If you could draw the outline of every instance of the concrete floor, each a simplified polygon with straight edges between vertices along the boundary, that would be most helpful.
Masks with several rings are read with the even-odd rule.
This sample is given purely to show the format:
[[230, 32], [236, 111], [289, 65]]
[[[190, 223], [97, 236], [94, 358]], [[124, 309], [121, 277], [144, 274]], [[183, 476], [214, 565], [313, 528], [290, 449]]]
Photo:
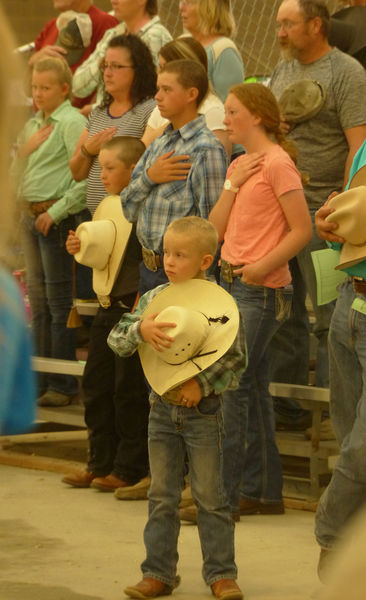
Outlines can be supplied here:
[[[0, 600], [122, 600], [124, 587], [141, 580], [139, 565], [144, 556], [142, 535], [147, 509], [147, 501], [128, 502], [117, 501], [113, 495], [90, 489], [82, 490], [71, 488], [61, 483], [60, 474], [0, 465]], [[289, 510], [282, 516], [257, 516], [243, 517], [236, 527], [236, 557], [239, 570], [238, 582], [244, 591], [246, 600], [295, 600], [320, 599], [322, 587], [316, 576], [318, 549], [313, 536], [314, 513]], [[177, 599], [195, 600], [213, 597], [201, 578], [201, 556], [196, 526], [185, 524], [181, 527], [179, 572], [182, 577], [182, 583], [172, 596]]]

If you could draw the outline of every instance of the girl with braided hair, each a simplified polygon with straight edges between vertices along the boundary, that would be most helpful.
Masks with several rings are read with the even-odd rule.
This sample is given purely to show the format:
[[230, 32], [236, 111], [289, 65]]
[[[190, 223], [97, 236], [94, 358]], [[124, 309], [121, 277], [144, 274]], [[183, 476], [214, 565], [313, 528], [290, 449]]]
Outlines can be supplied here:
[[210, 221], [216, 226], [222, 243], [221, 285], [236, 298], [245, 323], [248, 352], [248, 368], [242, 376], [239, 387], [235, 392], [227, 393], [224, 403], [226, 438], [224, 448], [224, 477], [233, 512], [240, 510], [240, 514], [269, 513], [283, 513], [281, 464], [275, 438], [272, 398], [269, 393], [268, 348], [270, 340], [290, 311], [292, 291], [288, 260], [299, 252], [311, 238], [312, 226], [302, 187], [302, 178], [295, 166], [295, 149], [285, 138], [281, 130], [280, 113], [274, 94], [262, 84], [250, 83], [232, 87], [225, 103], [225, 122], [231, 142], [244, 145], [247, 153], [231, 162], [221, 196], [210, 214]]

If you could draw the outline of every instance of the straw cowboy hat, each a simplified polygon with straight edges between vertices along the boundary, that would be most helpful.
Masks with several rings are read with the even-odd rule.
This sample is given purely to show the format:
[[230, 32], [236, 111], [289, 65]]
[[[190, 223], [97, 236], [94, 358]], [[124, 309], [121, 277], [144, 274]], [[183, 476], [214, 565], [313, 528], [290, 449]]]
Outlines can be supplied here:
[[336, 234], [344, 238], [345, 242], [342, 247], [339, 263], [335, 268], [342, 269], [352, 266], [366, 259], [366, 185], [360, 185], [357, 187], [353, 187], [335, 197], [329, 201], [328, 205], [336, 210], [326, 217], [326, 221], [338, 223]]
[[165, 333], [174, 339], [170, 347], [158, 352], [149, 344], [144, 342], [140, 344], [138, 349], [146, 378], [155, 392], [162, 395], [190, 379], [211, 365], [224, 355], [233, 343], [239, 327], [239, 312], [235, 301], [232, 296], [215, 283], [205, 280], [193, 279], [181, 283], [171, 284], [156, 295], [142, 314], [141, 319], [158, 312], [157, 321], [176, 323], [176, 327], [164, 329]]
[[93, 288], [102, 305], [108, 306], [108, 302], [102, 302], [109, 296], [117, 276], [124, 257], [125, 250], [128, 242], [132, 226], [125, 218], [122, 209], [120, 197], [119, 195], [105, 197], [94, 212], [93, 220], [80, 224], [75, 232], [81, 243], [79, 252], [74, 255], [76, 260], [80, 263], [93, 268]]
[[304, 79], [295, 82], [286, 87], [278, 101], [281, 114], [285, 120], [290, 123], [299, 123], [307, 120], [313, 117], [320, 111], [324, 104], [326, 99], [326, 92], [324, 86], [319, 82], [309, 79]]

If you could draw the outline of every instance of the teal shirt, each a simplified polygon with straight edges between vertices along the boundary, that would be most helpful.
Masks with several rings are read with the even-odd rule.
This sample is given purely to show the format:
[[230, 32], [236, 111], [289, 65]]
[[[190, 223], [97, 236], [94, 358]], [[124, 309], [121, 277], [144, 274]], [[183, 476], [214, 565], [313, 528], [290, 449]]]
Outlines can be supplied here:
[[22, 145], [45, 123], [53, 125], [54, 128], [49, 137], [25, 160], [17, 157], [13, 161], [12, 170], [18, 179], [18, 187], [17, 192], [18, 198], [25, 199], [30, 202], [36, 202], [54, 199], [59, 200], [47, 211], [56, 224], [71, 214], [75, 214], [86, 208], [86, 180], [79, 182], [74, 181], [69, 166], [69, 161], [73, 154], [80, 136], [85, 127], [87, 122], [84, 116], [66, 100], [44, 121], [43, 111], [38, 111], [36, 115], [27, 122], [18, 139], [18, 145]]
[[[352, 178], [359, 169], [366, 165], [366, 139], [354, 157], [349, 176], [349, 180], [347, 184], [346, 189], [348, 189], [350, 183]], [[355, 265], [344, 269], [341, 269], [349, 275], [359, 277], [366, 279], [366, 260], [365, 260]], [[342, 244], [335, 242], [328, 242], [328, 244], [331, 248], [335, 250], [339, 250], [342, 248]]]
[[244, 65], [240, 53], [233, 48], [229, 47], [223, 50], [215, 62], [214, 52], [212, 47], [215, 43], [215, 42], [205, 47], [208, 60], [208, 77], [216, 93], [223, 103], [224, 103], [231, 87], [244, 82]]

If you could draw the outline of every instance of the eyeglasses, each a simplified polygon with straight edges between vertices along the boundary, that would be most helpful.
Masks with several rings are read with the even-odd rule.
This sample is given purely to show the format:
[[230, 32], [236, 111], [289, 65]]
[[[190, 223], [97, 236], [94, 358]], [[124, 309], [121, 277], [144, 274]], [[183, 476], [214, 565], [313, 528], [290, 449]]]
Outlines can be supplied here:
[[298, 21], [296, 22], [288, 20], [285, 19], [285, 20], [276, 23], [276, 30], [278, 31], [281, 29], [288, 31], [292, 29], [295, 26], [303, 23], [303, 21]]
[[102, 61], [100, 65], [100, 69], [103, 73], [108, 67], [112, 72], [116, 72], [122, 69], [133, 69], [135, 68], [131, 65], [122, 65], [114, 62], [108, 63], [104, 61]]

